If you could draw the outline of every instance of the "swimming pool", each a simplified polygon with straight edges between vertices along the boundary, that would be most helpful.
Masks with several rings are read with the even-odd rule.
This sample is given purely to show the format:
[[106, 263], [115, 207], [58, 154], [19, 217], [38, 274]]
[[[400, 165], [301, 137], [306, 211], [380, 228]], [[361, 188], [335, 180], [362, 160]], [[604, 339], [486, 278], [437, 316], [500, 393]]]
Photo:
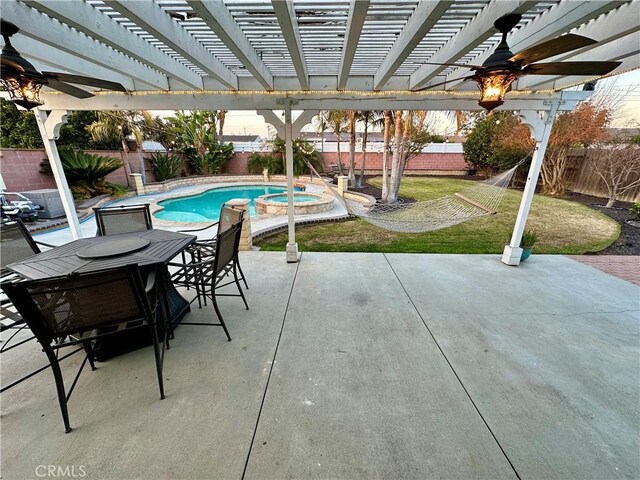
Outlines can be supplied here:
[[250, 185], [251, 186], [238, 186], [224, 187], [212, 189], [197, 195], [165, 200], [157, 203], [165, 209], [154, 213], [155, 217], [162, 220], [181, 222], [209, 222], [219, 220], [221, 205], [232, 199], [250, 199], [250, 216], [257, 216], [253, 200], [262, 195], [266, 195], [286, 192], [286, 187]]
[[[320, 198], [316, 195], [307, 195], [299, 193], [294, 194], [294, 203], [300, 203], [317, 202]], [[285, 193], [281, 195], [275, 196], [269, 198], [269, 201], [281, 203], [288, 203], [288, 197]]]

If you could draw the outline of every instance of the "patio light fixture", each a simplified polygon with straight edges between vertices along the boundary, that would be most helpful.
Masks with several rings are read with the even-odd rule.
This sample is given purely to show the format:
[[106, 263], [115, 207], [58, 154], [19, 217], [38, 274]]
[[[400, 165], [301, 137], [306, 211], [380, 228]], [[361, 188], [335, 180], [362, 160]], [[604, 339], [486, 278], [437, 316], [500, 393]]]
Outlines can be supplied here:
[[518, 77], [517, 73], [507, 70], [499, 70], [495, 71], [478, 73], [474, 77], [480, 91], [480, 98], [478, 104], [489, 112], [504, 103], [504, 97], [506, 93], [510, 91], [513, 83]]
[[47, 83], [46, 79], [35, 69], [33, 65], [21, 56], [11, 44], [9, 37], [17, 31], [17, 26], [14, 31], [10, 26], [16, 27], [11, 24], [3, 24], [2, 33], [5, 44], [2, 50], [2, 67], [0, 81], [5, 90], [8, 92], [10, 101], [23, 107], [28, 110], [43, 104], [39, 96], [42, 86]]

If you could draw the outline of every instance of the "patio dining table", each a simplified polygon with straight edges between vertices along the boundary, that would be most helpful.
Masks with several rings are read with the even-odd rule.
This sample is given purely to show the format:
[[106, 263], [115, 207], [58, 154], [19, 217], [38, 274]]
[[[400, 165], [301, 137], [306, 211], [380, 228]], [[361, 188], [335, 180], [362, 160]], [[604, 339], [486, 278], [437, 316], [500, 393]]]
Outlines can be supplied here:
[[[167, 264], [177, 255], [197, 240], [196, 236], [158, 229], [146, 230], [148, 231], [79, 239], [6, 266], [12, 271], [27, 279], [49, 279], [79, 273], [99, 272], [103, 270], [137, 264], [143, 274], [156, 270], [161, 276], [156, 280], [167, 297], [169, 308], [168, 317], [172, 324], [177, 324], [190, 310], [190, 303], [180, 295], [171, 282]], [[102, 361], [119, 354], [150, 344], [149, 338], [139, 336], [132, 336], [131, 332], [122, 332], [103, 339], [96, 347], [97, 360]]]

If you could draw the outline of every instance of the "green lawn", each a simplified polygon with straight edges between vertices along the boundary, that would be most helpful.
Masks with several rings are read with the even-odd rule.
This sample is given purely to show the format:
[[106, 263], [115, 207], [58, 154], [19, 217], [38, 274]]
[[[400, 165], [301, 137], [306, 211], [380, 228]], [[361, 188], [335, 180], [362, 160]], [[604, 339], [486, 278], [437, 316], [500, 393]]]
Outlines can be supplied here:
[[[497, 214], [479, 218], [442, 230], [416, 234], [406, 234], [387, 231], [361, 220], [296, 227], [296, 238], [302, 251], [394, 252], [431, 253], [501, 253], [511, 234], [522, 192], [508, 189]], [[528, 221], [527, 229], [534, 229], [538, 234], [537, 253], [578, 254], [597, 251], [607, 247], [619, 236], [620, 228], [618, 223], [599, 212], [575, 202], [535, 195]], [[472, 181], [438, 178], [403, 178], [401, 186], [401, 196], [424, 200], [436, 198], [462, 190], [470, 185]], [[287, 239], [286, 232], [255, 242], [261, 249], [271, 251], [284, 250]], [[371, 183], [380, 185], [380, 179], [374, 179]]]

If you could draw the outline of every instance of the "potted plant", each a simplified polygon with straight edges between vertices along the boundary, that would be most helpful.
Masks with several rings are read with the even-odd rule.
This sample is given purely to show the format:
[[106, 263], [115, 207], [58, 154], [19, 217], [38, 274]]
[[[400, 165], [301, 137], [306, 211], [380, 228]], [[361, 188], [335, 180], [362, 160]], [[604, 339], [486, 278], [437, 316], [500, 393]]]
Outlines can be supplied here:
[[530, 255], [535, 244], [537, 240], [537, 235], [535, 231], [529, 230], [524, 230], [519, 247], [523, 249], [521, 256], [521, 261], [525, 261]]

